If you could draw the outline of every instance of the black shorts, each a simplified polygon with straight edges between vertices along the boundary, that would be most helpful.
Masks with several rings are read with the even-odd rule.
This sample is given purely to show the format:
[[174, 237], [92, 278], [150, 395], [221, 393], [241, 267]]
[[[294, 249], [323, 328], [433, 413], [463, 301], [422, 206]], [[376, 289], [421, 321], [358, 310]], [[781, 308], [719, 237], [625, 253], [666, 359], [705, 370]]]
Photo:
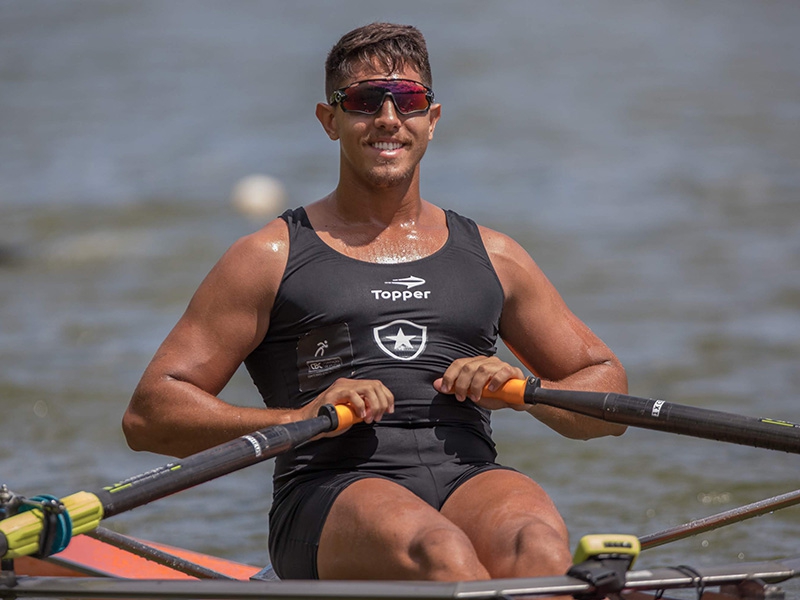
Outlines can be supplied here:
[[274, 503], [270, 515], [269, 549], [273, 568], [280, 579], [318, 579], [317, 562], [317, 553], [322, 529], [328, 514], [337, 496], [348, 486], [356, 481], [367, 478], [380, 478], [395, 482], [408, 489], [439, 511], [447, 498], [462, 484], [476, 475], [490, 470], [507, 468], [495, 463], [470, 464], [446, 463], [432, 468], [420, 465], [393, 471], [392, 475], [361, 471], [329, 472], [296, 483]]
[[369, 463], [354, 468], [332, 469], [311, 474], [298, 475], [276, 491], [270, 514], [269, 549], [273, 568], [281, 579], [318, 579], [317, 566], [317, 550], [323, 525], [337, 496], [353, 482], [372, 477], [393, 481], [407, 489], [438, 510], [459, 486], [474, 476], [487, 471], [506, 468], [494, 462], [494, 448], [477, 442], [471, 433], [461, 430], [456, 434], [451, 430], [448, 436], [437, 435], [434, 429], [413, 431], [414, 443], [405, 435], [401, 437], [394, 432], [381, 435], [382, 441]]

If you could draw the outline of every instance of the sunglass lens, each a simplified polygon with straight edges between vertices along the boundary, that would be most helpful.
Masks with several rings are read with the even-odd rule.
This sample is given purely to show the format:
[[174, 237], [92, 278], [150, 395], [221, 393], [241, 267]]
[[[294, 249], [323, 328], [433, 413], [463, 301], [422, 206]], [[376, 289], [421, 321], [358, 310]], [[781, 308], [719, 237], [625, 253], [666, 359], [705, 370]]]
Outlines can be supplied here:
[[386, 90], [373, 85], [365, 84], [360, 84], [346, 89], [346, 98], [342, 101], [342, 106], [345, 110], [372, 114], [376, 112], [380, 109]]
[[342, 102], [342, 107], [346, 110], [370, 114], [374, 114], [380, 110], [387, 93], [391, 94], [398, 111], [402, 114], [407, 114], [426, 111], [429, 107], [430, 103], [427, 96], [427, 89], [416, 82], [406, 81], [373, 82], [369, 81], [346, 89], [346, 97]]
[[416, 93], [412, 94], [402, 94], [394, 95], [396, 105], [400, 114], [408, 114], [425, 111], [428, 109], [428, 103], [424, 94]]
[[428, 99], [426, 95], [427, 91], [424, 87], [414, 82], [407, 82], [399, 81], [393, 85], [392, 94], [399, 112], [406, 114], [428, 110], [429, 105]]

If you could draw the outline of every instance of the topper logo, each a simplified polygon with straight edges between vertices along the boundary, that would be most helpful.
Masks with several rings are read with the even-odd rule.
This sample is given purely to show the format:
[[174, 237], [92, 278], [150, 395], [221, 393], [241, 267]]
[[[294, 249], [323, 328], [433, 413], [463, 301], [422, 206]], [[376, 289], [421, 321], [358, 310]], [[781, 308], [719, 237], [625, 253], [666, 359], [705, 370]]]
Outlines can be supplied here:
[[397, 279], [394, 279], [390, 281], [384, 282], [384, 284], [389, 285], [400, 285], [404, 286], [408, 289], [422, 285], [426, 283], [426, 280], [418, 277], [413, 276], [409, 276], [409, 277]]
[[423, 300], [429, 298], [431, 292], [428, 290], [413, 290], [411, 289], [425, 284], [426, 280], [415, 276], [403, 277], [384, 282], [385, 285], [405, 286], [406, 290], [370, 290], [376, 300], [406, 301], [411, 300]]

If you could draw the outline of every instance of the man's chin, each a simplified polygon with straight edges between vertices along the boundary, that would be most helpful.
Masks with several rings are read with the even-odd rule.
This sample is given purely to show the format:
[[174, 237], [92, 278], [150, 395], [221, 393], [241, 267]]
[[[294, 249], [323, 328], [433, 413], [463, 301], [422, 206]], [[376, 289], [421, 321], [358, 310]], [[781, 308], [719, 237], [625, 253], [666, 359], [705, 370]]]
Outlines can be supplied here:
[[387, 169], [377, 169], [370, 171], [367, 175], [367, 179], [372, 186], [382, 189], [387, 189], [399, 186], [407, 183], [413, 176], [413, 170]]

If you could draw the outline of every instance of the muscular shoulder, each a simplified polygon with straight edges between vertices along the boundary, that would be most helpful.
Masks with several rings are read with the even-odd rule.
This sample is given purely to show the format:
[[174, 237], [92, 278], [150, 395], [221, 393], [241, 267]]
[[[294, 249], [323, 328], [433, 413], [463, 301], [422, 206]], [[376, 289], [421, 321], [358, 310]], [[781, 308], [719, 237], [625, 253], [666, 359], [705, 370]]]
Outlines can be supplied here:
[[546, 285], [550, 285], [543, 273], [528, 252], [515, 240], [507, 235], [483, 226], [479, 226], [480, 234], [492, 264], [501, 282], [507, 300], [515, 296], [526, 296]]
[[274, 267], [276, 262], [283, 269], [288, 258], [289, 238], [286, 222], [282, 219], [275, 219], [259, 230], [241, 238], [234, 243], [225, 255], [247, 262], [254, 262], [265, 267]]
[[493, 264], [498, 273], [517, 268], [528, 268], [535, 267], [535, 263], [527, 251], [515, 240], [509, 236], [500, 232], [479, 225], [479, 229], [482, 241]]
[[283, 274], [288, 259], [289, 239], [286, 223], [281, 219], [276, 219], [259, 230], [239, 239], [228, 249], [209, 274], [207, 281], [219, 290], [226, 289], [268, 298], [274, 296]]

